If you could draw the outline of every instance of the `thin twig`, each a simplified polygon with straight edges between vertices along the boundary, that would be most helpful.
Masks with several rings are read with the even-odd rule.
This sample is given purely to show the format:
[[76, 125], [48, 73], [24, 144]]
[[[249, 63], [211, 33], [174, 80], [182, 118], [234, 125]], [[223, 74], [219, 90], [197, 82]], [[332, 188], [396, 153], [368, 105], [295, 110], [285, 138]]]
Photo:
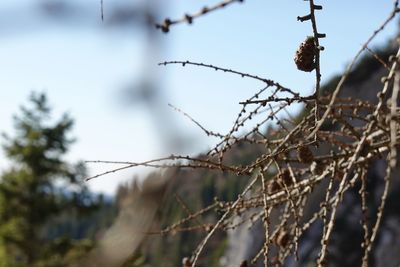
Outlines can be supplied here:
[[213, 136], [221, 138], [224, 138], [224, 136], [218, 133], [211, 131], [208, 130], [204, 127], [198, 122], [194, 119], [188, 114], [180, 109], [169, 103], [168, 102], [168, 106], [172, 108], [176, 111], [180, 113], [181, 113], [195, 124], [202, 130], [206, 133], [207, 136]]
[[165, 65], [163, 66], [174, 64], [181, 64], [182, 66], [191, 65], [202, 67], [210, 68], [215, 70], [217, 71], [221, 71], [234, 74], [239, 75], [242, 77], [252, 78], [253, 79], [261, 81], [265, 83], [270, 86], [274, 86], [276, 87], [283, 92], [287, 92], [290, 93], [295, 96], [298, 96], [298, 93], [296, 93], [290, 89], [283, 86], [276, 82], [272, 80], [260, 77], [259, 76], [230, 69], [216, 66], [209, 64], [187, 61], [166, 61], [164, 62], [158, 63], [158, 65]]
[[197, 12], [192, 14], [185, 14], [182, 18], [178, 19], [172, 20], [168, 18], [165, 19], [162, 24], [157, 24], [155, 25], [157, 29], [159, 29], [165, 33], [169, 32], [170, 28], [170, 26], [186, 22], [186, 23], [191, 24], [193, 23], [193, 20], [204, 15], [209, 13], [223, 8], [227, 6], [236, 2], [242, 3], [245, 0], [225, 0], [215, 5], [208, 7], [206, 6]]
[[104, 21], [104, 11], [103, 0], [100, 0], [101, 14], [101, 20]]
[[367, 51], [380, 63], [389, 71], [390, 71], [390, 68], [384, 60], [367, 46], [365, 47], [366, 51]]

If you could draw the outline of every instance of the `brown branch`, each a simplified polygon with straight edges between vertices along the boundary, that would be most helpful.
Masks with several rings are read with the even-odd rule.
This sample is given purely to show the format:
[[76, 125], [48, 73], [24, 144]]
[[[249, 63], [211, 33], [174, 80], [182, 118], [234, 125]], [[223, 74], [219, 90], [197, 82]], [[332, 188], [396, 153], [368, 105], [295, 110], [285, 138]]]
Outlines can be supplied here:
[[176, 111], [180, 113], [181, 113], [195, 124], [202, 130], [206, 133], [207, 136], [214, 136], [220, 138], [224, 138], [224, 136], [218, 133], [213, 132], [208, 130], [204, 127], [198, 122], [194, 119], [188, 114], [180, 109], [169, 103], [168, 106], [172, 108]]
[[289, 89], [272, 80], [260, 77], [259, 76], [230, 69], [216, 66], [214, 65], [195, 62], [187, 61], [164, 61], [166, 62], [162, 62], [158, 63], [159, 66], [162, 65], [181, 64], [183, 67], [187, 65], [191, 65], [213, 69], [216, 71], [221, 71], [238, 75], [242, 77], [252, 78], [253, 79], [258, 80], [265, 83], [269, 86], [274, 86], [276, 87], [283, 92], [287, 92], [290, 93], [295, 96], [298, 96], [298, 93], [296, 93]]
[[397, 13], [400, 11], [398, 6], [399, 4], [399, 0], [394, 1], [394, 6], [392, 11], [389, 16], [385, 20], [378, 29], [373, 32], [373, 33], [367, 40], [361, 48], [357, 53], [351, 62], [347, 67], [345, 71], [335, 89], [331, 97], [331, 99], [327, 108], [320, 120], [318, 122], [315, 128], [312, 132], [307, 138], [308, 139], [312, 138], [319, 130], [324, 123], [332, 109], [332, 107], [344, 84], [357, 61], [362, 53], [365, 49], [376, 36], [386, 27], [388, 23], [392, 21]]
[[237, 2], [240, 3], [244, 2], [244, 0], [225, 0], [221, 2], [209, 7], [206, 6], [197, 12], [192, 14], [185, 14], [182, 18], [178, 19], [172, 20], [168, 18], [165, 19], [162, 24], [156, 24], [155, 27], [165, 33], [169, 33], [170, 27], [177, 24], [184, 23], [192, 24], [194, 19], [198, 18], [204, 15], [209, 13], [223, 8], [229, 5]]

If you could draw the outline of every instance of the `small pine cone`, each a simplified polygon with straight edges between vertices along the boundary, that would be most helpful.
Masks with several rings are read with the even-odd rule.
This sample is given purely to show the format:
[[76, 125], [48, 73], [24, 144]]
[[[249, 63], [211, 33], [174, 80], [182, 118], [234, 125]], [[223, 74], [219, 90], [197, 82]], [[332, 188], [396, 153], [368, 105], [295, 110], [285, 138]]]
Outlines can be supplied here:
[[276, 245], [280, 246], [278, 247], [286, 248], [290, 241], [290, 236], [285, 230], [281, 230], [278, 234], [275, 240]]
[[190, 267], [191, 265], [190, 259], [188, 257], [184, 257], [182, 260], [182, 266], [185, 267]]
[[284, 169], [280, 174], [279, 177], [280, 179], [287, 187], [293, 184], [293, 181], [289, 170], [288, 169]]
[[275, 265], [282, 266], [282, 264], [278, 256], [279, 255], [275, 255], [271, 257], [271, 263]]
[[311, 72], [314, 68], [315, 70], [315, 63], [316, 49], [314, 41], [314, 37], [307, 37], [307, 39], [300, 44], [300, 46], [296, 52], [294, 60], [296, 65], [298, 69], [307, 72]]
[[366, 157], [369, 153], [370, 152], [373, 150], [371, 146], [371, 142], [370, 140], [366, 140], [362, 148], [361, 147], [360, 155], [364, 157]]
[[314, 159], [313, 153], [312, 152], [308, 146], [302, 146], [297, 149], [298, 154], [298, 158], [301, 163], [310, 164], [311, 164]]
[[270, 194], [275, 192], [281, 189], [281, 185], [275, 180], [272, 180], [274, 181], [269, 182], [267, 188], [267, 192]]
[[313, 161], [310, 167], [310, 169], [311, 173], [315, 176], [318, 176], [322, 174], [324, 170], [324, 166], [325, 167], [322, 163], [322, 162]]
[[240, 267], [247, 267], [248, 266], [247, 261], [248, 260], [245, 260], [241, 262]]
[[334, 178], [335, 180], [340, 181], [342, 180], [344, 176], [344, 172], [341, 170], [336, 170], [336, 172]]

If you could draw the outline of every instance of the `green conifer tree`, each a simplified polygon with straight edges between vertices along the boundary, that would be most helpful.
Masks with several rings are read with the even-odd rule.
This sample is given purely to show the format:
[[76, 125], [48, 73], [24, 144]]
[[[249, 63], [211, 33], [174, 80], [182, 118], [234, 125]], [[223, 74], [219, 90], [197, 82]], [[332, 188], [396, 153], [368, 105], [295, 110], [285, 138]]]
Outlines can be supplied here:
[[11, 137], [3, 133], [5, 143], [3, 147], [7, 157], [11, 160], [12, 166], [0, 176], [0, 266], [60, 266], [63, 257], [75, 243], [67, 237], [51, 240], [46, 237], [44, 226], [49, 220], [70, 209], [85, 210], [93, 208], [97, 203], [88, 195], [88, 191], [81, 183], [82, 179], [86, 174], [83, 164], [71, 165], [65, 162], [63, 157], [74, 140], [69, 137], [69, 133], [73, 125], [73, 121], [67, 114], [55, 121], [51, 117], [51, 110], [44, 94], [31, 93], [30, 106], [21, 108], [21, 114], [14, 117], [15, 136]]

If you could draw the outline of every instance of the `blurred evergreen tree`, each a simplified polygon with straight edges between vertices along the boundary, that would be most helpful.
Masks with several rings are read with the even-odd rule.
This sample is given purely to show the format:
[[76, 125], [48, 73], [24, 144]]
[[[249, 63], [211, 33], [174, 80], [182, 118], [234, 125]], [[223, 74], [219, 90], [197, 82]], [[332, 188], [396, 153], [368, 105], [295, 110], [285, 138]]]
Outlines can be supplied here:
[[73, 121], [66, 113], [57, 121], [53, 121], [51, 117], [51, 110], [44, 94], [32, 93], [29, 107], [21, 107], [21, 114], [14, 117], [15, 136], [13, 137], [3, 134], [5, 141], [3, 147], [7, 156], [13, 163], [12, 167], [3, 173], [0, 177], [0, 266], [61, 266], [68, 263], [64, 260], [78, 253], [71, 252], [74, 248], [83, 251], [83, 247], [88, 248], [87, 242], [84, 244], [63, 235], [53, 239], [46, 238], [44, 226], [49, 220], [61, 214], [72, 210], [79, 213], [86, 213], [96, 208], [99, 203], [99, 199], [94, 199], [82, 182], [87, 170], [82, 163], [72, 165], [65, 162], [63, 157], [74, 140], [69, 137], [69, 133], [73, 125]]

